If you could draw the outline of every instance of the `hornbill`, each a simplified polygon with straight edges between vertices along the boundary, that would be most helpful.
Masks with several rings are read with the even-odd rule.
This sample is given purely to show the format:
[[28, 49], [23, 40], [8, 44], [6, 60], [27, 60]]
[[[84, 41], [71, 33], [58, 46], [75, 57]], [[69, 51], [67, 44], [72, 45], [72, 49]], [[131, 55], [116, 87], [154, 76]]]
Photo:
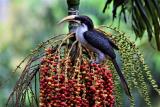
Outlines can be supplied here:
[[95, 63], [100, 63], [104, 60], [106, 55], [110, 57], [119, 76], [121, 81], [121, 83], [124, 89], [126, 94], [130, 97], [131, 97], [131, 95], [129, 89], [129, 88], [125, 79], [116, 61], [116, 55], [114, 51], [114, 49], [117, 49], [118, 51], [118, 47], [108, 38], [102, 33], [94, 29], [94, 25], [92, 21], [88, 16], [76, 15], [71, 15], [66, 17], [59, 22], [60, 23], [67, 21], [73, 21], [79, 24], [75, 32], [76, 38], [81, 44], [84, 47], [96, 53], [97, 55], [97, 57]]

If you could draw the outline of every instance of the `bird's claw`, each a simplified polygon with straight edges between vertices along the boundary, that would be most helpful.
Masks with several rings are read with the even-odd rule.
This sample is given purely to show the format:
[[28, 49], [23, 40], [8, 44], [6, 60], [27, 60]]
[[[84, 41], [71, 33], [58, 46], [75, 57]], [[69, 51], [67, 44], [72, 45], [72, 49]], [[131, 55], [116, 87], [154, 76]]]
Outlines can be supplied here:
[[98, 62], [94, 60], [90, 60], [90, 64], [100, 64]]

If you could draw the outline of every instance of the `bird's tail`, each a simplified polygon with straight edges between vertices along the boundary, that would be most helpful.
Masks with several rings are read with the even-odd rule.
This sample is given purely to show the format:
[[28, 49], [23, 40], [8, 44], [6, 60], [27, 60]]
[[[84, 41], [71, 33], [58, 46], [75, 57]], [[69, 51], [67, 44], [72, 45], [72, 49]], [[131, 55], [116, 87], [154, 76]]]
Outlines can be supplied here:
[[115, 59], [112, 60], [112, 61], [117, 72], [120, 78], [121, 82], [122, 85], [124, 89], [126, 94], [130, 97], [131, 97], [131, 94], [129, 88], [125, 79], [117, 63]]

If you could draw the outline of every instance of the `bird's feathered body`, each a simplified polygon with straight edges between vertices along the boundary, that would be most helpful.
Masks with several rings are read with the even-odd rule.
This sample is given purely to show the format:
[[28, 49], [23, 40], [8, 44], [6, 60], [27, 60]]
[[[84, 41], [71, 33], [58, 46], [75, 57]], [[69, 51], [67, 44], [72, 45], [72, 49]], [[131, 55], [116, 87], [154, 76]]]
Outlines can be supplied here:
[[86, 35], [85, 37], [85, 33], [89, 32], [87, 26], [84, 24], [80, 25], [77, 29], [76, 34], [77, 41], [78, 40], [82, 45], [83, 46], [92, 51], [98, 54], [97, 58], [95, 62], [98, 63], [99, 63], [105, 59], [105, 54], [102, 52], [96, 47], [95, 47], [91, 44], [90, 44], [86, 38], [86, 36], [93, 36], [91, 35]]
[[110, 56], [111, 58], [115, 58], [116, 56], [114, 51], [109, 41], [110, 40], [103, 35], [105, 34], [100, 33], [100, 32], [93, 29], [94, 30], [84, 32], [84, 37], [87, 42], [97, 49], [101, 50], [101, 52], [102, 52], [106, 55]]
[[111, 59], [117, 72], [119, 76], [123, 87], [125, 91], [128, 96], [131, 96], [127, 83], [125, 80], [125, 79], [116, 61], [116, 55], [114, 51], [114, 49], [118, 49], [118, 47], [108, 38], [102, 33], [94, 29], [90, 30], [88, 30], [87, 26], [85, 24], [81, 24], [77, 29], [76, 33], [76, 37], [77, 39], [82, 45], [83, 46], [94, 52], [98, 54], [96, 61], [94, 62], [99, 63], [104, 60], [106, 55], [108, 55]]
[[117, 72], [119, 76], [123, 87], [126, 93], [130, 98], [131, 96], [131, 95], [126, 81], [116, 61], [116, 55], [114, 51], [114, 49], [117, 49], [118, 51], [118, 47], [108, 38], [102, 33], [94, 29], [94, 26], [92, 21], [89, 17], [85, 16], [82, 16], [72, 15], [65, 18], [60, 22], [62, 22], [66, 20], [71, 21], [71, 19], [79, 24], [76, 31], [76, 38], [82, 45], [84, 47], [96, 53], [97, 55], [97, 57], [95, 63], [100, 63], [104, 60], [106, 55], [109, 56], [112, 61]]

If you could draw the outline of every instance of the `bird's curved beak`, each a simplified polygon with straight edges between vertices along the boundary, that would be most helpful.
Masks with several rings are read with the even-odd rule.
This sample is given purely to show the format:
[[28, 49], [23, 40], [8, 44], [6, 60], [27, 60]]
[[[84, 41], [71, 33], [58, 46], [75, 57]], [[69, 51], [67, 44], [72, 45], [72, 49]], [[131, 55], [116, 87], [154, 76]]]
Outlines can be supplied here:
[[60, 24], [66, 21], [70, 21], [78, 23], [80, 23], [80, 21], [76, 20], [75, 21], [75, 17], [77, 17], [77, 15], [70, 15], [65, 17], [60, 21], [57, 23]]

